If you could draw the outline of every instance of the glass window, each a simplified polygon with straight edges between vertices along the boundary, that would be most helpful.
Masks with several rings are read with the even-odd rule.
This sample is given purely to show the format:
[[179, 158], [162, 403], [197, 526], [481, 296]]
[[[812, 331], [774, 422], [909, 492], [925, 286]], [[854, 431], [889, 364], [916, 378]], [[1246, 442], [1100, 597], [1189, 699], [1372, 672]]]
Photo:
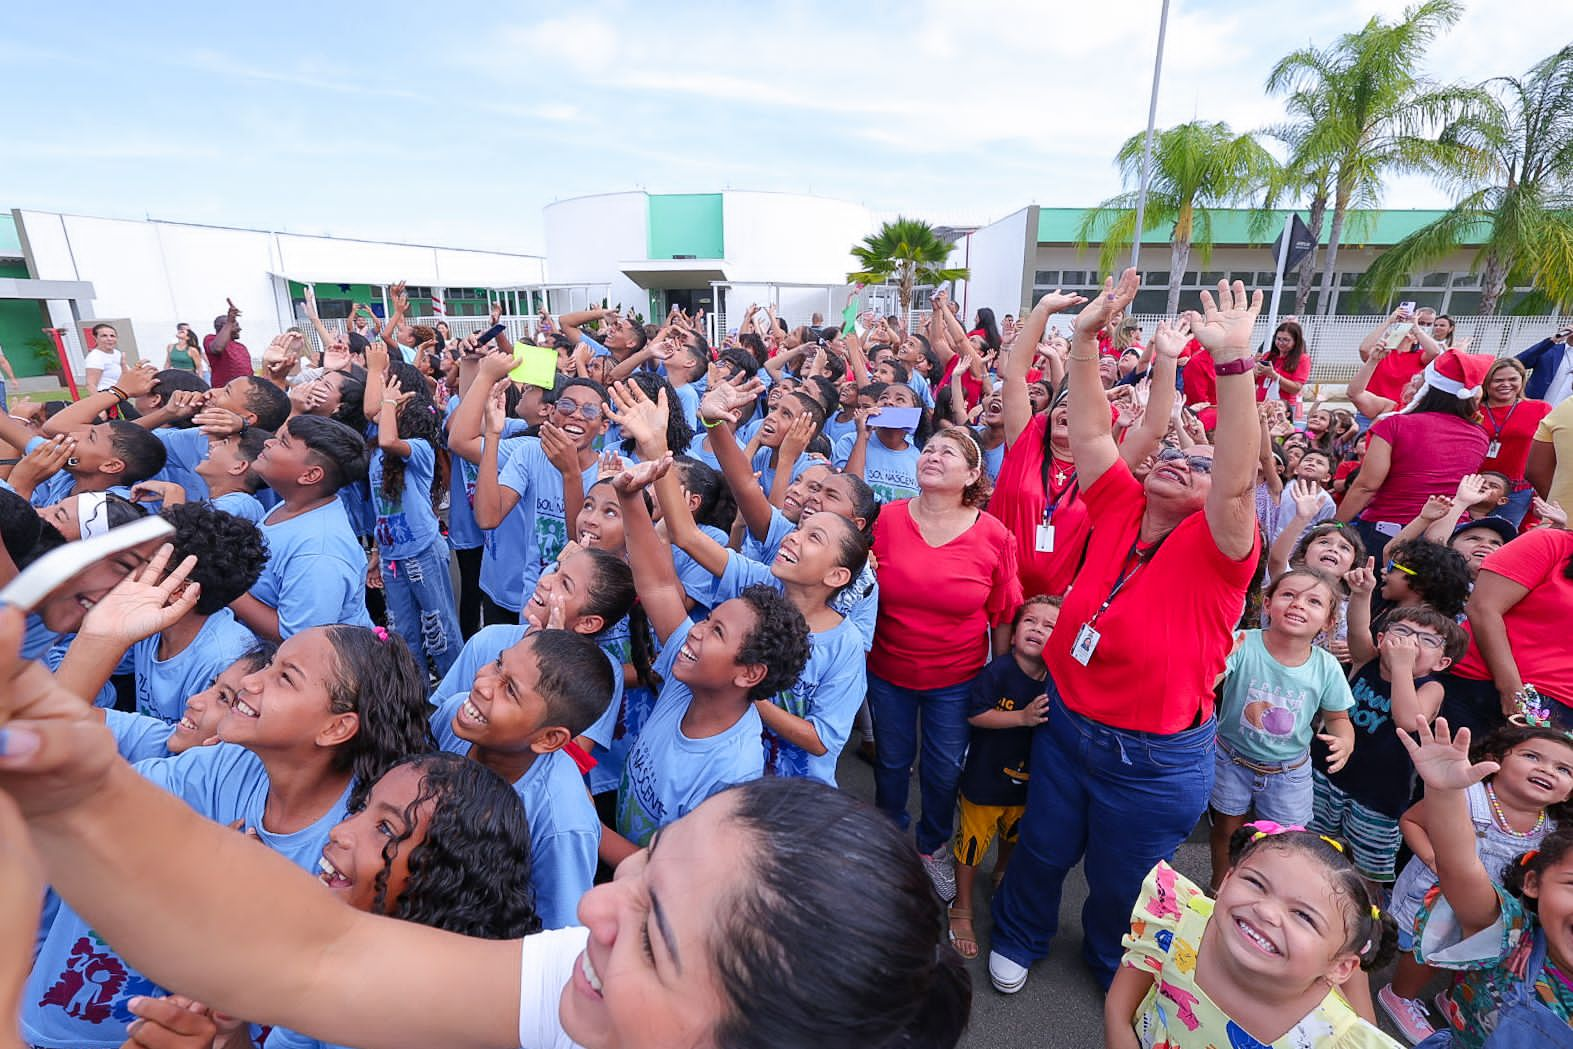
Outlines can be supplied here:
[[1364, 275], [1363, 272], [1343, 272], [1338, 275], [1338, 283], [1340, 287], [1347, 288], [1353, 287], [1359, 280]]
[[1482, 299], [1482, 293], [1478, 291], [1456, 291], [1451, 294], [1449, 305], [1449, 312], [1455, 315], [1470, 315], [1479, 313]]
[[[1466, 287], [1478, 287], [1480, 284], [1480, 278], [1479, 274], [1473, 273], [1466, 273], [1464, 274], [1455, 274], [1452, 278], [1452, 285], [1455, 288]], [[1458, 299], [1455, 295], [1455, 301]]]
[[1057, 285], [1064, 287], [1085, 285], [1097, 278], [1089, 278], [1088, 271], [1078, 271], [1066, 270], [1061, 272], [1060, 280]]
[[1147, 271], [1144, 276], [1143, 283], [1145, 287], [1157, 287], [1168, 288], [1170, 277], [1170, 271]]
[[1182, 276], [1182, 287], [1193, 288], [1198, 286], [1199, 282], [1199, 276], [1197, 272], [1193, 271], [1186, 271]]
[[1035, 286], [1043, 288], [1052, 289], [1060, 285], [1060, 271], [1046, 270], [1035, 271], [1034, 280]]
[[1443, 272], [1433, 272], [1423, 276], [1420, 283], [1420, 287], [1433, 288], [1444, 288], [1448, 287], [1451, 274]]
[[1144, 289], [1138, 292], [1128, 312], [1135, 314], [1155, 314], [1162, 315], [1166, 313], [1168, 293], [1166, 289]]
[[[1276, 277], [1276, 270], [1272, 271], [1255, 271], [1254, 276], [1254, 287], [1268, 289], [1274, 284]], [[1284, 278], [1285, 286], [1291, 285], [1295, 279], [1293, 274], [1286, 273]], [[1241, 279], [1245, 279], [1244, 274]]]
[[1228, 271], [1203, 271], [1200, 275], [1200, 283], [1203, 288], [1215, 288], [1217, 284], [1220, 280], [1226, 280], [1230, 277]]

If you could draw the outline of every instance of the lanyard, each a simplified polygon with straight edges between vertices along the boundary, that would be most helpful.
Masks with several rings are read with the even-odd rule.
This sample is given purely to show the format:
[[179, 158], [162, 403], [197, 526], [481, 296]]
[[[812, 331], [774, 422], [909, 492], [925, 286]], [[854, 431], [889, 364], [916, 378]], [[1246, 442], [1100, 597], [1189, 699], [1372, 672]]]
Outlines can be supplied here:
[[1489, 422], [1492, 428], [1492, 436], [1494, 440], [1499, 442], [1503, 432], [1510, 423], [1513, 415], [1517, 408], [1524, 401], [1520, 400], [1514, 402], [1500, 425], [1497, 424], [1490, 408], [1486, 408], [1485, 421]]
[[1145, 564], [1156, 554], [1158, 546], [1162, 540], [1144, 555], [1138, 551], [1138, 539], [1134, 537], [1132, 543], [1122, 562], [1121, 571], [1108, 595], [1097, 610], [1086, 623], [1088, 627], [1095, 625], [1101, 616]]
[[1043, 522], [1049, 522], [1057, 508], [1063, 501], [1074, 501], [1077, 496], [1079, 482], [1073, 466], [1064, 485], [1056, 492], [1046, 488], [1047, 499], [1045, 505], [1043, 516]]

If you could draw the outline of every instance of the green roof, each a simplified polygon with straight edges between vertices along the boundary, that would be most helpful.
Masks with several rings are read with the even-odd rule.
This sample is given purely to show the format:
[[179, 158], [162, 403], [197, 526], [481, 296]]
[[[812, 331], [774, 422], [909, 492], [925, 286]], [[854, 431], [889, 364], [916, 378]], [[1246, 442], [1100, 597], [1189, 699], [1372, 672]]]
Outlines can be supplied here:
[[[1446, 214], [1443, 210], [1380, 210], [1352, 209], [1346, 217], [1343, 240], [1345, 246], [1388, 246]], [[1275, 210], [1265, 235], [1252, 235], [1251, 218], [1258, 213], [1248, 209], [1221, 209], [1213, 209], [1213, 245], [1255, 245], [1272, 243], [1291, 211]], [[1039, 208], [1038, 242], [1048, 244], [1073, 244], [1084, 217], [1092, 208]], [[1141, 241], [1145, 244], [1168, 244], [1169, 228], [1161, 227], [1146, 232]], [[1323, 224], [1329, 226], [1332, 218], [1330, 209]], [[1308, 219], [1307, 213], [1300, 211], [1302, 218]], [[1326, 243], [1325, 229], [1321, 238]]]
[[0, 211], [0, 256], [17, 257], [22, 257], [20, 239], [13, 216], [9, 211]]

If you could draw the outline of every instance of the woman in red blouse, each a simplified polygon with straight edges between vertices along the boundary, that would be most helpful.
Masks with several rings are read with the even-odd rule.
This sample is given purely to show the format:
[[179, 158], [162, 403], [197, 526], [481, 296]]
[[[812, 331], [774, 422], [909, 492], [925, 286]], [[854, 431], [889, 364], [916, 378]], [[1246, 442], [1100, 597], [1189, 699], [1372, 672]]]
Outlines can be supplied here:
[[917, 465], [919, 496], [885, 505], [875, 524], [873, 551], [877, 558], [880, 599], [872, 649], [868, 661], [868, 696], [876, 728], [875, 804], [904, 828], [908, 823], [907, 800], [911, 770], [918, 757], [918, 724], [921, 719], [922, 750], [919, 771], [921, 814], [914, 838], [936, 888], [947, 900], [955, 895], [949, 851], [959, 778], [968, 741], [967, 696], [973, 679], [993, 655], [1009, 650], [1011, 619], [1022, 601], [1014, 539], [997, 519], [981, 512], [990, 488], [978, 444], [966, 428], [949, 428], [934, 435], [923, 448]]
[[1481, 469], [1498, 471], [1511, 479], [1513, 487], [1508, 503], [1497, 513], [1516, 525], [1521, 524], [1535, 492], [1524, 476], [1533, 437], [1540, 422], [1553, 408], [1548, 402], [1524, 398], [1526, 375], [1524, 366], [1516, 359], [1509, 357], [1497, 360], [1489, 369], [1483, 383], [1484, 399], [1479, 420], [1490, 442]]
[[1312, 365], [1301, 326], [1296, 321], [1283, 321], [1275, 331], [1271, 347], [1255, 367], [1254, 374], [1257, 385], [1256, 400], [1263, 401], [1276, 397], [1288, 403], [1291, 416], [1297, 417], [1300, 401], [1300, 391], [1309, 378]]

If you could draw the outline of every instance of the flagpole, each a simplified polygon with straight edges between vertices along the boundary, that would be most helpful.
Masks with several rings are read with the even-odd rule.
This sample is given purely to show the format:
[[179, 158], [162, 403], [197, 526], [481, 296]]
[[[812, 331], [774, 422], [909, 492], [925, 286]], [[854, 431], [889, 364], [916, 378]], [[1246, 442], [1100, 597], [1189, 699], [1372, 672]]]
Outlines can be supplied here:
[[1280, 240], [1276, 263], [1275, 276], [1268, 315], [1267, 331], [1268, 353], [1272, 348], [1271, 344], [1277, 324], [1277, 320], [1283, 286], [1287, 258], [1289, 251], [1295, 215], [1291, 212], [1286, 219]]
[[[1138, 267], [1143, 229], [1146, 201], [1149, 188], [1155, 128], [1155, 123], [1169, 4], [1169, 0], [1163, 0], [1162, 4], [1150, 99], [1148, 120], [1145, 137], [1130, 266], [1134, 268]], [[1170, 280], [1180, 280], [1184, 274], [1171, 274]]]

